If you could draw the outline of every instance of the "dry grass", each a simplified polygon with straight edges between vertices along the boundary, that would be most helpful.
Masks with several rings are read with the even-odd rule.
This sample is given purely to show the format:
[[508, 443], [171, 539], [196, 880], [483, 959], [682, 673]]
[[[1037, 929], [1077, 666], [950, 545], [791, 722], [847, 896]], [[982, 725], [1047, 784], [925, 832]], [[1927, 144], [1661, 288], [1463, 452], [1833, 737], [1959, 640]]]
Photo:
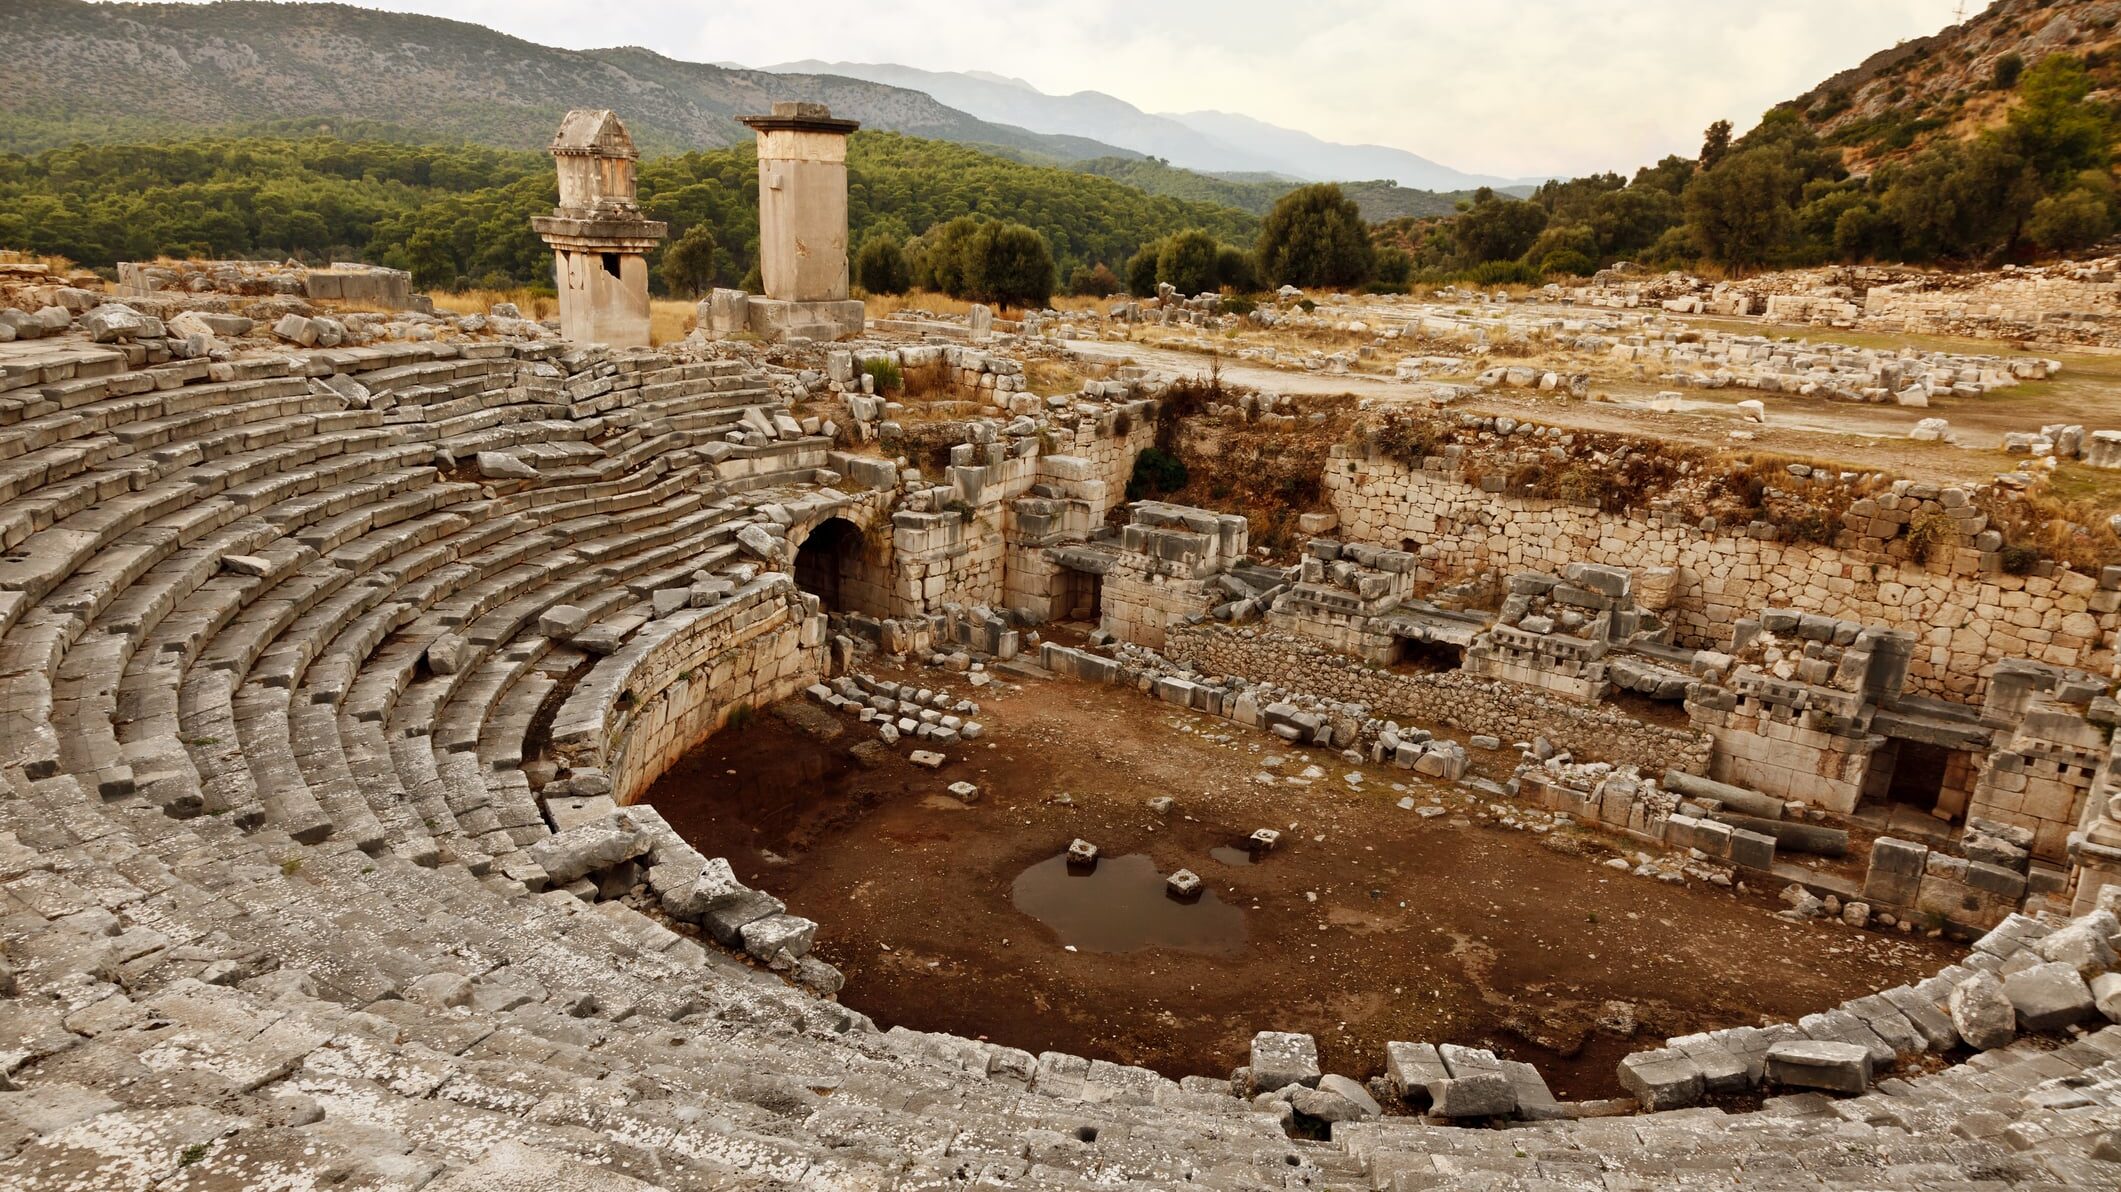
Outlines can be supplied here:
[[[974, 303], [934, 292], [915, 291], [900, 295], [885, 295], [858, 293], [865, 305], [867, 317], [873, 320], [894, 317], [908, 311], [945, 315], [968, 316]], [[1106, 302], [1117, 300], [1056, 296], [1049, 303], [1050, 308], [1065, 311], [1100, 310]], [[997, 317], [1014, 318], [1024, 313], [1019, 308], [999, 308]]]
[[75, 266], [72, 261], [62, 256], [51, 254], [41, 254], [24, 251], [0, 248], [0, 264], [42, 265], [53, 275], [62, 276], [74, 272]]
[[[525, 287], [506, 289], [475, 289], [433, 292], [431, 296], [437, 310], [459, 315], [486, 314], [496, 304], [513, 303], [526, 319], [543, 320], [558, 317], [558, 300], [552, 293]], [[651, 300], [650, 333], [651, 344], [659, 346], [683, 340], [694, 326], [696, 304], [689, 301], [659, 298]]]
[[653, 299], [651, 303], [650, 336], [652, 345], [660, 346], [683, 340], [696, 324], [696, 303], [671, 299]]
[[549, 293], [525, 287], [507, 289], [472, 289], [457, 291], [435, 291], [430, 295], [437, 310], [460, 315], [487, 314], [494, 305], [508, 303], [515, 304], [525, 318], [539, 320], [558, 316], [557, 298]]

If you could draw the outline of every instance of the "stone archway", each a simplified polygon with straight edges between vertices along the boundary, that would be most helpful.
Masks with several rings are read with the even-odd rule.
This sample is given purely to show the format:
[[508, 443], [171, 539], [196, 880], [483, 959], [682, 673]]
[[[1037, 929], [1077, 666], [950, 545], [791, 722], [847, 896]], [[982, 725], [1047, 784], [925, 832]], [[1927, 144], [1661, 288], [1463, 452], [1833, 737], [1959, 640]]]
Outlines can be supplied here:
[[818, 597], [828, 612], [864, 611], [869, 602], [863, 594], [863, 553], [867, 544], [865, 534], [854, 522], [842, 517], [831, 517], [814, 527], [796, 549], [793, 577], [799, 589]]

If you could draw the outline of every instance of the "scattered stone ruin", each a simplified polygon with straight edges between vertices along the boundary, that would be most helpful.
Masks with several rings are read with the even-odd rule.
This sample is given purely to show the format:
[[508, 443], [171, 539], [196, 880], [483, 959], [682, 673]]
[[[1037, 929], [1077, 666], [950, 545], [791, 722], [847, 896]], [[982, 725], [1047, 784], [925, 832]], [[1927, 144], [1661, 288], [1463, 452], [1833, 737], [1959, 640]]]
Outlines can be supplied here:
[[[880, 339], [773, 363], [701, 338], [657, 349], [626, 345], [641, 253], [661, 230], [631, 206], [632, 149], [610, 112], [580, 112], [560, 132], [561, 213], [540, 222], [566, 275], [588, 270], [556, 333], [509, 310], [459, 317], [321, 309], [245, 267], [155, 265], [119, 294], [25, 276], [0, 318], [0, 714], [0, 1187], [51, 1188], [1214, 1188], [1669, 1187], [2112, 1187], [2121, 1175], [2121, 769], [2114, 690], [2121, 570], [2007, 572], [1949, 493], [1890, 489], [1837, 546], [1510, 494], [1452, 468], [1337, 451], [1299, 560], [1267, 562], [1242, 515], [1122, 497], [1164, 411], [1156, 379], [1135, 373], [1042, 397], [1023, 383], [1021, 324], [972, 345]], [[1618, 1061], [1623, 1100], [1559, 1101], [1534, 1066], [1454, 1043], [1393, 1042], [1370, 1080], [1322, 1071], [1312, 1037], [1263, 1031], [1226, 1072], [1185, 1076], [877, 1024], [837, 1002], [843, 976], [810, 953], [818, 927], [680, 837], [636, 796], [705, 736], [759, 705], [800, 694], [930, 766], [983, 736], [980, 706], [861, 670], [875, 652], [1123, 687], [1302, 747], [1340, 750], [1478, 793], [1511, 822], [1594, 830], [1656, 853], [1615, 860], [1644, 879], [1782, 885], [1790, 916], [1970, 940], [1957, 964], [1798, 1019], [1671, 1038]], [[925, 424], [857, 378], [856, 362], [880, 354], [935, 373], [952, 418]], [[1923, 502], [1958, 525], [1955, 548], [1919, 562], [1892, 544]], [[1862, 880], [1839, 885], [1788, 858], [1850, 849], [1868, 844]], [[825, 136], [823, 112], [777, 112], [760, 135]], [[774, 303], [838, 302], [803, 269]], [[1039, 637], [1058, 620], [1095, 624], [1081, 647]], [[832, 171], [816, 144], [787, 183]], [[1507, 783], [1474, 774], [1474, 757], [1508, 760]], [[1490, 447], [1530, 440], [1489, 420]]]

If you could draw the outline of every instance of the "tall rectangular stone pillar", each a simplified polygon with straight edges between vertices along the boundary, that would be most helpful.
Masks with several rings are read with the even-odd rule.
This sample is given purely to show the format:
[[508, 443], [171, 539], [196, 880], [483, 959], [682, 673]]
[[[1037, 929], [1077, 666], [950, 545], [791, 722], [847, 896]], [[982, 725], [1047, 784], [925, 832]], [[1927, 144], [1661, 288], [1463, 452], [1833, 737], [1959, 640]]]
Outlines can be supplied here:
[[860, 334], [866, 322], [863, 304], [849, 297], [846, 137], [860, 126], [857, 121], [833, 119], [827, 106], [819, 103], [776, 102], [770, 115], [743, 117], [742, 122], [757, 133], [760, 197], [760, 272], [766, 294], [747, 303], [749, 329], [772, 341], [793, 338], [836, 340]]

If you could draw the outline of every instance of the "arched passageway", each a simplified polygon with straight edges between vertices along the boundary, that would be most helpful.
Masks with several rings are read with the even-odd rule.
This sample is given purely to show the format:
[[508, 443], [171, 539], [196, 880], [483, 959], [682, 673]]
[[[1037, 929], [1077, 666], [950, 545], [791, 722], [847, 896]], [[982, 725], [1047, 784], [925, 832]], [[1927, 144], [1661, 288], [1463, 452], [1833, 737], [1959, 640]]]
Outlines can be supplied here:
[[846, 518], [833, 517], [816, 526], [797, 548], [793, 577], [799, 589], [819, 597], [828, 612], [865, 611], [866, 601], [861, 590], [862, 556], [866, 543], [862, 530]]

